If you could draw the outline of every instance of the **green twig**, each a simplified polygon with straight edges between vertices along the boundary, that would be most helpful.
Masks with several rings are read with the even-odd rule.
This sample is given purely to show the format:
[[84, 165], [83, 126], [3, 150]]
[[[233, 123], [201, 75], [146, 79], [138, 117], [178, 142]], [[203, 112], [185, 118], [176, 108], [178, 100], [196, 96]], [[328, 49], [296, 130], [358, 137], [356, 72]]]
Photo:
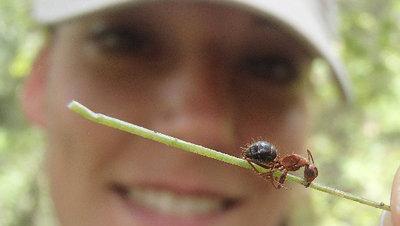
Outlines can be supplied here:
[[[248, 169], [252, 169], [246, 160], [223, 153], [204, 147], [157, 132], [114, 118], [102, 114], [96, 113], [92, 111], [83, 105], [75, 101], [73, 101], [67, 106], [73, 111], [79, 114], [85, 118], [94, 122], [101, 124], [137, 135], [147, 139], [162, 143], [169, 146], [197, 154], [227, 163]], [[317, 190], [367, 205], [373, 207], [385, 210], [390, 211], [390, 206], [382, 202], [376, 202], [332, 188], [315, 183], [311, 183], [310, 188]], [[305, 185], [305, 181], [301, 178], [293, 175], [288, 174], [287, 180], [293, 182]], [[263, 167], [256, 166], [260, 172], [267, 172]], [[281, 172], [277, 172], [278, 176]]]

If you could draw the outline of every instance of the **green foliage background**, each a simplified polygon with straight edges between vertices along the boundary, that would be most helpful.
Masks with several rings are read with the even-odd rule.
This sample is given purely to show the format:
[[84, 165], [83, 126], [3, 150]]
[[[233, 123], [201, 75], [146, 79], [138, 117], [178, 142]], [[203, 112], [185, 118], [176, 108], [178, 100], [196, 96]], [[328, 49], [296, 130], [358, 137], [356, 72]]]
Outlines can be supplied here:
[[21, 110], [19, 102], [19, 91], [21, 87], [24, 76], [29, 72], [32, 60], [36, 53], [43, 36], [36, 31], [33, 23], [29, 16], [29, 6], [27, 1], [21, 0], [0, 0], [0, 225], [14, 226], [30, 225], [33, 218], [37, 215], [36, 211], [39, 203], [39, 192], [37, 180], [37, 174], [40, 166], [39, 162], [43, 155], [42, 148], [42, 135], [34, 128], [29, 127], [21, 114]]
[[[400, 37], [400, 1], [394, 0], [343, 0], [339, 2], [340, 30], [343, 39], [340, 48], [351, 78], [356, 99], [352, 106], [343, 107], [337, 97], [336, 91], [328, 77], [326, 67], [317, 63], [313, 77], [315, 99], [312, 106], [317, 116], [310, 144], [320, 170], [319, 182], [372, 199], [389, 203], [391, 180], [399, 164], [400, 154]], [[24, 77], [29, 73], [31, 63], [43, 39], [43, 35], [29, 17], [29, 0], [0, 0], [0, 226], [19, 226], [34, 225], [49, 226], [53, 224], [45, 190], [41, 188], [42, 181], [41, 164], [43, 157], [44, 138], [39, 129], [30, 127], [22, 116], [19, 95]], [[378, 222], [381, 211], [313, 191], [307, 192], [309, 203], [304, 209], [304, 202], [299, 203], [292, 215], [293, 225], [313, 225], [336, 226], [358, 225], [375, 226]]]

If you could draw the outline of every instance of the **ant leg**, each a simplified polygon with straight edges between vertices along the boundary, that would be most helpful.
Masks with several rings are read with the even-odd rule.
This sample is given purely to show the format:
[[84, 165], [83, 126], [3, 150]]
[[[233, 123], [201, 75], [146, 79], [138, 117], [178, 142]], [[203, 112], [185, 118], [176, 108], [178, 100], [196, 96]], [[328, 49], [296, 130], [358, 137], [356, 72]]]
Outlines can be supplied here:
[[262, 173], [257, 170], [251, 161], [247, 158], [244, 159], [249, 163], [252, 168], [257, 174], [262, 175]]
[[287, 189], [283, 184], [278, 181], [278, 180], [274, 175], [274, 173], [278, 170], [282, 171], [283, 170], [282, 166], [281, 166], [274, 164], [270, 164], [268, 168], [270, 170], [266, 173], [271, 183], [274, 187], [276, 189], [284, 188]]
[[271, 169], [269, 172], [263, 173], [259, 172], [255, 167], [251, 161], [249, 159], [245, 158], [245, 159], [250, 165], [255, 172], [265, 180], [271, 182], [271, 184], [276, 188], [274, 189], [279, 189], [280, 187], [280, 185], [275, 183], [276, 181], [273, 176], [273, 172]]
[[285, 181], [287, 176], [288, 170], [284, 169], [283, 168], [282, 173], [279, 179], [279, 185], [283, 187], [285, 186], [283, 185]]
[[284, 168], [284, 167], [279, 164], [275, 163], [273, 163], [270, 167], [270, 169], [269, 174], [271, 178], [270, 180], [273, 185], [276, 189], [278, 189], [282, 188], [286, 189], [288, 188], [284, 186], [282, 182], [280, 182], [280, 177], [278, 181], [278, 178], [274, 176], [274, 173], [278, 170], [282, 172], [283, 172]]
[[272, 171], [268, 172], [270, 177], [270, 181], [272, 185], [273, 185], [275, 189], [285, 188], [286, 190], [286, 187], [278, 181], [276, 179], [273, 174], [274, 174], [275, 170], [274, 171], [270, 170]]

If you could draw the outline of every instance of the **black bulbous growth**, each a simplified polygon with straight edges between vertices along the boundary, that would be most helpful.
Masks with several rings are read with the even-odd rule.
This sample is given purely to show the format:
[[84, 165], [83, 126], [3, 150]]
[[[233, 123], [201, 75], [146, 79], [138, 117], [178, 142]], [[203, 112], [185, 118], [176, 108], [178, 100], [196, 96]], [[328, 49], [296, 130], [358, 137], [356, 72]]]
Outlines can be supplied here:
[[249, 146], [244, 153], [246, 158], [252, 159], [254, 162], [264, 164], [271, 162], [276, 158], [277, 154], [277, 150], [275, 146], [270, 143], [266, 141], [257, 141]]

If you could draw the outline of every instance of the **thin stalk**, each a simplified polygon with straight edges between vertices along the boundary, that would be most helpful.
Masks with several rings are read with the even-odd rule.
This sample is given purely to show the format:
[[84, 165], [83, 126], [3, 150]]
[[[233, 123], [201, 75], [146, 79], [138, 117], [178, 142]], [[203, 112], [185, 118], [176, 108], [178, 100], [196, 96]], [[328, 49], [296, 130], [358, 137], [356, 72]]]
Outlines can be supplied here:
[[[124, 131], [148, 139], [173, 147], [217, 160], [244, 168], [248, 169], [252, 169], [248, 162], [245, 160], [195, 144], [173, 137], [154, 131], [114, 118], [98, 113], [97, 114], [78, 102], [73, 101], [68, 104], [68, 108], [85, 118], [96, 123]], [[390, 206], [382, 202], [371, 201], [365, 198], [332, 188], [315, 183], [311, 183], [310, 188], [313, 189], [340, 197], [383, 210], [390, 211]], [[293, 182], [304, 185], [307, 183], [302, 178], [289, 174], [287, 175], [287, 181]], [[261, 172], [266, 172], [266, 169], [263, 168], [256, 165], [257, 169]], [[276, 173], [278, 177], [281, 173], [278, 171]]]

